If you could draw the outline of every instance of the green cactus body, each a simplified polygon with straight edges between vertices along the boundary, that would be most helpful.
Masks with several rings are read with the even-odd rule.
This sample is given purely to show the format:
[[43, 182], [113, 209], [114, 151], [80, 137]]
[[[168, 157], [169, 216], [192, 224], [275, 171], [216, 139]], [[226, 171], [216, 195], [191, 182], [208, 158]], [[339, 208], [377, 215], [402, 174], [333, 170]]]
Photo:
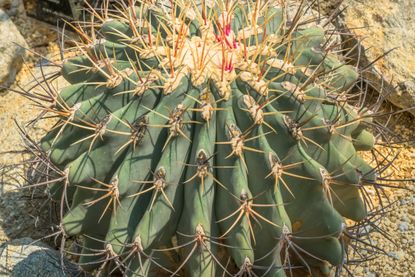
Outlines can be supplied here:
[[367, 210], [359, 191], [361, 175], [373, 180], [372, 168], [360, 158], [357, 151], [372, 150], [375, 138], [365, 127], [365, 114], [345, 102], [344, 95], [354, 84], [358, 75], [354, 68], [341, 62], [336, 56], [324, 49], [326, 40], [325, 31], [320, 26], [303, 28], [287, 21], [284, 8], [267, 1], [242, 1], [171, 1], [169, 5], [159, 5], [138, 1], [95, 18], [93, 32], [82, 35], [92, 38], [79, 47], [79, 55], [64, 62], [61, 75], [72, 84], [62, 90], [56, 100], [55, 109], [61, 119], [42, 141], [41, 146], [48, 153], [52, 163], [66, 174], [60, 181], [50, 185], [53, 198], [69, 204], [63, 213], [62, 223], [66, 235], [83, 236], [85, 248], [81, 254], [81, 264], [88, 270], [122, 271], [128, 276], [158, 276], [164, 274], [184, 274], [188, 276], [220, 276], [224, 274], [255, 274], [259, 276], [284, 276], [294, 267], [319, 267], [327, 274], [328, 265], [340, 266], [345, 256], [342, 239], [346, 218], [358, 221], [367, 217]]

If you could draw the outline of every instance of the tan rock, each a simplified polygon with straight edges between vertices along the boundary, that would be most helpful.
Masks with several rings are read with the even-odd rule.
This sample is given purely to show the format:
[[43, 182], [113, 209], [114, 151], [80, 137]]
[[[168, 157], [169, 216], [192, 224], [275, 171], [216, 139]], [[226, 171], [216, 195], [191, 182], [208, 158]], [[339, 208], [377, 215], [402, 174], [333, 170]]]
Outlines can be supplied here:
[[25, 9], [22, 0], [0, 0], [0, 9], [4, 10], [9, 16], [24, 16], [25, 14]]
[[4, 11], [0, 9], [0, 87], [0, 93], [3, 87], [8, 87], [14, 80], [17, 72], [21, 69], [23, 62], [23, 57], [25, 53], [25, 48], [28, 48], [27, 43], [9, 17]]
[[[361, 67], [364, 67], [393, 48], [394, 50], [374, 64], [372, 68], [364, 72], [363, 76], [370, 81], [371, 85], [378, 91], [386, 95], [388, 100], [398, 107], [402, 108], [415, 107], [415, 61], [413, 57], [415, 57], [415, 6], [413, 0], [381, 0], [377, 1], [369, 0], [345, 0], [343, 4], [347, 7], [344, 13], [342, 22], [361, 42], [364, 51], [361, 54], [360, 62]], [[410, 111], [415, 115], [415, 109]], [[334, 0], [327, 2], [336, 2]]]

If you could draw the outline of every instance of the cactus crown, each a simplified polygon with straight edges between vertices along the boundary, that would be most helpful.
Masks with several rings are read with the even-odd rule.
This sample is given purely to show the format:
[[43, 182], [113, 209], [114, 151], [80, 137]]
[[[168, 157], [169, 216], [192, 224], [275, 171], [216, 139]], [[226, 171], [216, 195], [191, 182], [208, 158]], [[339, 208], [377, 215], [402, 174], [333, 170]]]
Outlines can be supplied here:
[[74, 26], [81, 40], [75, 42], [75, 56], [64, 61], [60, 74], [72, 84], [54, 95], [46, 110], [58, 116], [57, 124], [41, 141], [41, 150], [47, 153], [47, 183], [53, 198], [61, 204], [62, 230], [64, 237], [80, 236], [84, 245], [79, 260], [85, 269], [109, 273], [120, 271], [128, 276], [185, 274], [191, 276], [239, 275], [284, 276], [298, 269], [328, 273], [332, 266], [341, 267], [345, 262], [345, 240], [351, 236], [344, 219], [360, 221], [367, 217], [367, 203], [360, 197], [365, 184], [376, 181], [375, 171], [356, 152], [373, 149], [374, 137], [366, 129], [372, 118], [365, 109], [348, 104], [358, 74], [354, 68], [340, 61], [323, 27], [301, 22], [301, 11], [289, 16], [286, 5], [277, 1], [177, 1], [162, 3], [130, 0], [118, 3], [112, 9], [105, 5], [102, 11], [92, 10], [90, 23]]

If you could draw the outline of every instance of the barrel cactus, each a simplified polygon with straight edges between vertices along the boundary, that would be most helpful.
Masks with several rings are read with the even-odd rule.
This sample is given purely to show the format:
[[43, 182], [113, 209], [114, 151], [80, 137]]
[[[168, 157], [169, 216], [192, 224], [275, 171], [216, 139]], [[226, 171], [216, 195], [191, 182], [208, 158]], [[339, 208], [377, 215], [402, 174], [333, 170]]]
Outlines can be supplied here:
[[56, 124], [42, 139], [40, 146], [44, 154], [43, 170], [51, 198], [60, 203], [62, 236], [81, 238], [82, 250], [75, 254], [84, 269], [106, 275], [120, 272], [128, 276], [168, 275], [201, 276], [243, 275], [254, 276], [289, 276], [300, 269], [304, 272], [328, 274], [333, 267], [341, 268], [347, 260], [347, 246], [353, 238], [347, 232], [347, 221], [361, 222], [368, 216], [368, 206], [360, 190], [367, 184], [375, 182], [377, 170], [364, 161], [358, 152], [373, 149], [374, 137], [367, 127], [373, 124], [370, 112], [350, 104], [351, 91], [358, 77], [357, 69], [343, 62], [333, 49], [322, 26], [301, 23], [300, 11], [288, 18], [286, 7], [277, 1], [168, 1], [164, 3], [131, 0], [114, 4], [114, 8], [91, 11], [90, 21], [83, 25], [73, 24], [80, 37], [75, 43], [74, 55], [63, 62], [60, 73], [71, 84], [52, 96], [51, 104], [45, 110], [59, 118]]

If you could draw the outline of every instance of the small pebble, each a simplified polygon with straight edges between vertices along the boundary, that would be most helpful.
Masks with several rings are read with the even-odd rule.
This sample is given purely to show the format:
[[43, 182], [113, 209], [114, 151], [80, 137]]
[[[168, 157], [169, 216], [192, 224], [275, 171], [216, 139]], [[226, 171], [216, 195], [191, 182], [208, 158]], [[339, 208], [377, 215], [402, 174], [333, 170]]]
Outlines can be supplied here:
[[376, 277], [379, 275], [375, 274], [377, 273], [371, 272], [370, 271], [366, 273], [365, 277]]
[[403, 222], [409, 223], [410, 221], [409, 217], [405, 215], [405, 216], [402, 217], [401, 220]]
[[404, 253], [403, 253], [399, 251], [400, 252], [388, 252], [388, 256], [396, 260], [400, 260], [404, 255]]
[[398, 228], [400, 232], [404, 232], [409, 230], [409, 223], [407, 222], [401, 222], [398, 224]]
[[370, 225], [365, 225], [363, 228], [363, 232], [366, 233], [370, 233], [373, 229], [374, 228]]
[[402, 205], [409, 205], [413, 203], [415, 203], [415, 197], [410, 197], [402, 199], [400, 201], [401, 206]]

